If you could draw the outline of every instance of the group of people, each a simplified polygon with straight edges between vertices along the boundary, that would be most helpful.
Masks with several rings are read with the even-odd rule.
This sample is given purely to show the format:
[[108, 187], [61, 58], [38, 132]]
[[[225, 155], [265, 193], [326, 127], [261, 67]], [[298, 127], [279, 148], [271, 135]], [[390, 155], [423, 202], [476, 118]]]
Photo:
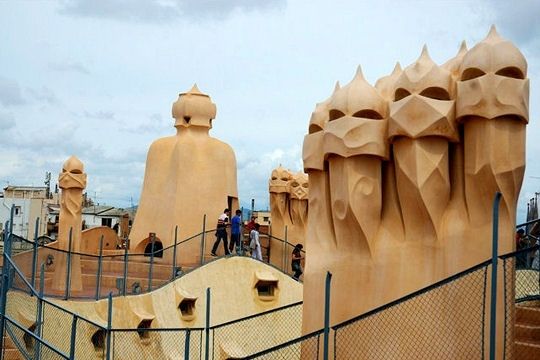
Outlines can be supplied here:
[[[242, 226], [241, 214], [242, 214], [241, 210], [236, 210], [235, 215], [229, 222], [230, 210], [227, 208], [218, 218], [216, 229], [216, 240], [212, 248], [211, 255], [213, 256], [217, 256], [216, 252], [220, 242], [223, 241], [224, 251], [225, 255], [229, 255], [236, 249], [236, 254], [241, 255], [244, 249], [243, 246], [241, 230]], [[249, 232], [250, 244], [250, 248], [252, 253], [252, 257], [262, 261], [262, 256], [261, 247], [259, 239], [259, 231], [260, 225], [255, 222], [255, 218], [253, 217], [246, 227]], [[230, 226], [231, 232], [231, 240], [229, 244], [228, 240], [227, 227]]]
[[[216, 240], [211, 251], [211, 256], [218, 256], [216, 252], [221, 241], [223, 241], [224, 251], [225, 255], [230, 255], [236, 249], [237, 255], [242, 255], [244, 251], [241, 232], [242, 222], [241, 218], [242, 212], [236, 209], [234, 217], [229, 221], [230, 209], [226, 208], [218, 218], [216, 229]], [[260, 225], [255, 221], [255, 217], [252, 217], [250, 222], [246, 225], [249, 235], [249, 247], [252, 258], [262, 261], [263, 260], [259, 233]], [[304, 258], [302, 251], [303, 247], [302, 244], [297, 244], [293, 249], [291, 261], [291, 266], [294, 273], [293, 277], [298, 281], [303, 272], [301, 262]], [[227, 226], [231, 228], [231, 239], [230, 244], [228, 241]]]

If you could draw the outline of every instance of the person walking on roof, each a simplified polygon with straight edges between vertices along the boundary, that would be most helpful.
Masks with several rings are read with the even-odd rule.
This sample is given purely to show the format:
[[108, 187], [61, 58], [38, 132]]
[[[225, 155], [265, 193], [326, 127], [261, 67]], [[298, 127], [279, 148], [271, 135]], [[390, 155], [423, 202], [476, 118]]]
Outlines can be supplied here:
[[229, 255], [230, 253], [228, 249], [227, 232], [227, 228], [229, 221], [230, 210], [227, 207], [222, 214], [218, 218], [217, 226], [215, 236], [216, 234], [216, 240], [213, 246], [211, 253], [212, 256], [217, 256], [217, 248], [221, 240], [223, 240], [224, 249], [225, 255]]
[[262, 257], [261, 246], [259, 238], [259, 231], [260, 225], [256, 223], [253, 230], [250, 233], [250, 247], [252, 254], [252, 258], [262, 261]]
[[241, 255], [241, 240], [240, 242], [241, 234], [241, 214], [242, 214], [241, 210], [236, 210], [235, 215], [231, 220], [231, 240], [229, 246], [229, 252], [232, 253], [235, 246], [236, 246], [236, 251], [238, 255]]
[[294, 248], [292, 254], [291, 266], [294, 273], [293, 278], [297, 280], [299, 280], [300, 276], [302, 275], [303, 271], [301, 264], [301, 261], [305, 258], [302, 254], [303, 245], [301, 244], [297, 244]]

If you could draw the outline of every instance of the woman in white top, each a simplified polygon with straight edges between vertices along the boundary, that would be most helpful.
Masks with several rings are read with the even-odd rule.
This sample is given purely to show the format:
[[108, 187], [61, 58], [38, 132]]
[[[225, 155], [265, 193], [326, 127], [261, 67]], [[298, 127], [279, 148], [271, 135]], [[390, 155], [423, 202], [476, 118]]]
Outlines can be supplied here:
[[250, 248], [252, 253], [251, 257], [258, 260], [263, 261], [262, 256], [261, 247], [259, 239], [259, 231], [260, 225], [256, 223], [255, 228], [251, 231], [250, 236], [251, 241], [250, 242]]

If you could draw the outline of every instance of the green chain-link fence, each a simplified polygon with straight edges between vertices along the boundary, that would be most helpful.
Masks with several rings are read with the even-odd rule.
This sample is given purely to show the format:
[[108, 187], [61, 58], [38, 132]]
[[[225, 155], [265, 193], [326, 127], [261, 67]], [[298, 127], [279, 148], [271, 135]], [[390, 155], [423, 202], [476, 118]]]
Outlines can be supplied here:
[[318, 360], [320, 357], [322, 360], [321, 351], [321, 344], [323, 331], [321, 330], [316, 332], [294, 339], [285, 343], [262, 351], [245, 358], [246, 359], [290, 360], [297, 359], [313, 359]]
[[5, 328], [7, 334], [15, 346], [15, 348], [9, 349], [5, 346], [3, 350], [3, 359], [16, 358], [17, 354], [7, 355], [6, 352], [9, 351], [14, 350], [20, 354], [26, 359], [34, 359], [38, 358], [47, 359], [69, 359], [69, 354], [63, 353], [53, 346], [36, 336], [34, 332], [24, 328], [8, 317], [6, 317]]
[[540, 299], [540, 244], [501, 257], [504, 262], [504, 272], [505, 286], [504, 290], [505, 310], [505, 333], [504, 360], [533, 359], [540, 359], [540, 330], [540, 312], [538, 306]]
[[[342, 323], [301, 337], [302, 305], [298, 303], [222, 324], [194, 329], [156, 329], [148, 328], [126, 329], [111, 329], [112, 297], [109, 298], [108, 324], [100, 324], [68, 311], [40, 296], [35, 289], [37, 274], [33, 270], [29, 276], [14, 263], [8, 252], [4, 257], [2, 292], [4, 311], [1, 315], [5, 332], [15, 349], [26, 358], [35, 358], [37, 354], [43, 359], [94, 358], [141, 359], [152, 358], [215, 359], [238, 358], [289, 359], [316, 359], [324, 357], [338, 359], [389, 359], [432, 359], [437, 358], [482, 359], [487, 357], [487, 340], [492, 344], [495, 338], [487, 335], [489, 301], [486, 293], [490, 263], [485, 262], [391, 303]], [[539, 359], [537, 332], [530, 330], [531, 313], [539, 312], [534, 307], [540, 300], [540, 245], [500, 257], [504, 274], [504, 359]], [[203, 236], [201, 240], [201, 262], [205, 261], [204, 250], [207, 244]], [[71, 324], [71, 334], [60, 331], [60, 325]], [[5, 356], [9, 348], [5, 345], [2, 351]]]
[[211, 327], [212, 351], [211, 359], [234, 358], [242, 358], [269, 348], [277, 344], [281, 344], [301, 336], [302, 316], [302, 302], [297, 302], [289, 305], [218, 325]]
[[342, 359], [398, 359], [439, 359], [443, 358], [464, 359], [481, 359], [484, 355], [484, 341], [487, 262], [471, 269], [351, 320], [333, 327], [335, 331], [335, 359]]
[[113, 329], [111, 332], [111, 359], [186, 359], [190, 359], [194, 360], [203, 358], [203, 333], [204, 329], [199, 328], [185, 329], [154, 329], [150, 328], [146, 329], [138, 328], [140, 329]]

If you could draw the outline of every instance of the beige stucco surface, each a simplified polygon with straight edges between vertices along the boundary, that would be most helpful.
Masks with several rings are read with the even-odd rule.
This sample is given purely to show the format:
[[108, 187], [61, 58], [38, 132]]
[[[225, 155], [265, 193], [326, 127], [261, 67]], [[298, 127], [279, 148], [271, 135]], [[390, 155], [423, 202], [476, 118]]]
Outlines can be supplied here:
[[[178, 101], [173, 104], [172, 114], [175, 119], [176, 135], [162, 138], [152, 143], [148, 152], [144, 181], [139, 205], [130, 236], [130, 249], [136, 252], [143, 252], [145, 246], [149, 241], [149, 233], [155, 233], [158, 240], [166, 247], [173, 245], [175, 227], [178, 226], [178, 241], [182, 240], [201, 232], [203, 227], [203, 215], [207, 216], [206, 229], [215, 229], [218, 217], [226, 207], [231, 207], [232, 213], [238, 208], [236, 161], [234, 152], [229, 145], [209, 135], [213, 120], [216, 115], [216, 107], [208, 95], [202, 94], [195, 84], [190, 91], [180, 94]], [[200, 243], [193, 242], [191, 247], [186, 249], [179, 255], [181, 263], [196, 263], [200, 258]]]
[[100, 242], [103, 236], [103, 250], [116, 250], [119, 243], [119, 239], [115, 231], [109, 227], [105, 226], [99, 226], [88, 229], [83, 230], [81, 234], [81, 243], [80, 247], [82, 253], [89, 254], [99, 254]]
[[[87, 176], [84, 172], [84, 165], [77, 157], [72, 156], [64, 162], [58, 183], [61, 190], [58, 239], [56, 243], [57, 249], [79, 253], [81, 249], [82, 211], [82, 192], [86, 188]], [[82, 290], [83, 286], [81, 272], [80, 257], [77, 255], [71, 257], [71, 263], [68, 264], [68, 257], [66, 253], [59, 253], [56, 260], [55, 275], [52, 280], [52, 289], [60, 291], [66, 288], [66, 278], [63, 276], [69, 264], [71, 266], [71, 277], [70, 286], [71, 290]]]
[[[150, 328], [171, 328], [204, 327], [206, 308], [206, 288], [211, 288], [211, 325], [215, 325], [300, 301], [302, 300], [302, 284], [270, 266], [247, 257], [233, 257], [218, 259], [187, 274], [170, 284], [147, 294], [113, 298], [113, 328], [136, 329], [142, 319], [152, 320]], [[247, 341], [264, 335], [265, 343], [277, 344], [301, 335], [301, 308], [296, 308], [253, 321], [225, 327], [215, 331], [214, 340], [217, 358], [224, 358], [229, 353], [245, 354], [253, 352], [260, 343]], [[172, 333], [151, 334], [149, 340], [141, 340], [136, 332], [115, 334], [115, 358], [124, 359], [140, 358], [143, 353], [145, 358], [177, 358], [183, 353], [184, 343], [183, 333]], [[71, 323], [69, 316], [47, 304], [45, 310], [44, 335], [46, 340], [68, 352]], [[107, 325], [107, 300], [93, 301], [64, 301], [50, 299], [55, 303], [103, 326]], [[12, 292], [8, 294], [7, 313], [28, 327], [35, 321], [35, 299], [19, 292]], [[98, 358], [90, 339], [97, 328], [79, 319], [76, 358]], [[269, 301], [260, 299], [255, 288], [257, 279], [274, 279], [278, 283], [274, 299]], [[190, 320], [184, 320], [178, 307], [179, 302], [185, 297], [195, 299], [194, 317]], [[194, 341], [199, 341], [200, 333], [192, 333]]]
[[[308, 212], [309, 183], [307, 174], [300, 172], [293, 172], [280, 166], [272, 171], [269, 181], [269, 190], [271, 217], [271, 225], [270, 252], [270, 262], [279, 266], [285, 265], [287, 271], [291, 271], [290, 260], [293, 247], [297, 244], [305, 245], [305, 234], [307, 226]], [[284, 246], [284, 241], [288, 242], [289, 246]]]
[[[330, 99], [317, 105], [310, 121], [309, 132], [304, 141], [304, 167], [309, 176], [309, 218], [306, 239], [306, 264], [304, 286], [304, 333], [319, 329], [323, 326], [324, 277], [327, 271], [332, 272], [331, 323], [338, 323], [389, 302], [488, 259], [491, 254], [491, 210], [495, 191], [502, 192], [499, 254], [512, 251], [516, 206], [525, 167], [525, 129], [528, 118], [528, 84], [526, 62], [519, 50], [492, 29], [487, 37], [469, 51], [463, 46], [455, 57], [440, 67], [431, 59], [425, 46], [418, 60], [403, 69], [398, 65], [392, 74], [379, 80], [374, 87], [365, 80], [360, 71], [348, 85], [336, 88]], [[434, 328], [423, 331], [438, 331]]]

